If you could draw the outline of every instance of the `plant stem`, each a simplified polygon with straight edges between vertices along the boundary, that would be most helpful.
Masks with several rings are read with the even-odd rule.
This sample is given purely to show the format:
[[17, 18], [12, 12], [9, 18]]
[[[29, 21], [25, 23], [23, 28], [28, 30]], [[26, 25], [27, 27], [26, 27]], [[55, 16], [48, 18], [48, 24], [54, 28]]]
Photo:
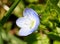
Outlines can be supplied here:
[[0, 26], [4, 26], [2, 25], [7, 21], [11, 14], [14, 9], [20, 1], [21, 0], [15, 0], [15, 1], [12, 5], [9, 10], [6, 14], [6, 16], [4, 16], [2, 20], [0, 22]]

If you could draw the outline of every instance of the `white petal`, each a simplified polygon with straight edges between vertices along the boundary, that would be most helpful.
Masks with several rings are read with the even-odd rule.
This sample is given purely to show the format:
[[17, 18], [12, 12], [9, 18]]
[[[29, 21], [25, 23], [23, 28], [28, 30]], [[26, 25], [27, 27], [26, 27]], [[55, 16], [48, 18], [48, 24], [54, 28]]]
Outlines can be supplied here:
[[18, 26], [22, 28], [26, 27], [30, 27], [31, 25], [31, 23], [33, 19], [31, 19], [27, 17], [21, 17], [23, 18], [18, 18], [16, 21], [17, 26]]
[[31, 29], [32, 31], [32, 29], [27, 28], [24, 28], [20, 29], [20, 31], [18, 33], [19, 36], [26, 36], [32, 33]]
[[18, 18], [16, 21], [16, 23], [18, 27], [23, 27], [20, 25], [23, 25], [23, 20], [24, 22], [23, 16], [22, 18]]

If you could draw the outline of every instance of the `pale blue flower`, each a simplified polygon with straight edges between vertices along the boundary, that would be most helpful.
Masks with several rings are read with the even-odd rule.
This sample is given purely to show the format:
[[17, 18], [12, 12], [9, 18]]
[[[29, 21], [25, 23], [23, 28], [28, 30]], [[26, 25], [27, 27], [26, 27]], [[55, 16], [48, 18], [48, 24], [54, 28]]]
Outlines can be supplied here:
[[23, 13], [23, 17], [17, 19], [16, 22], [17, 26], [21, 28], [18, 33], [20, 36], [26, 36], [32, 33], [36, 30], [37, 30], [38, 27], [40, 23], [40, 20], [37, 13], [32, 9], [30, 8], [26, 8]]

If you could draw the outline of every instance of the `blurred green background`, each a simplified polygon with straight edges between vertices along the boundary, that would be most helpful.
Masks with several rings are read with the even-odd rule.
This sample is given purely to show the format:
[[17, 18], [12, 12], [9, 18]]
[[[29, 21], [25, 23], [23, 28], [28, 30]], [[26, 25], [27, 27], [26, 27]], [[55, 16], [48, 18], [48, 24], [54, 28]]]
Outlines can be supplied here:
[[[60, 44], [60, 0], [19, 0], [19, 1], [19, 2], [18, 1], [18, 0], [4, 0], [0, 0], [0, 44]], [[19, 18], [17, 17], [22, 17], [23, 13], [23, 10], [26, 8], [28, 8], [26, 7], [34, 9], [38, 14], [40, 18], [40, 24], [37, 30], [38, 31], [36, 31], [30, 35], [29, 36], [25, 36], [24, 38], [24, 36], [20, 36], [17, 34], [19, 30], [19, 27], [15, 25], [17, 24], [15, 22], [17, 21], [15, 20]], [[11, 9], [7, 11], [5, 10], [3, 5], [5, 5], [9, 7], [9, 8]], [[14, 4], [14, 2], [17, 2], [19, 3], [16, 4], [17, 3]], [[15, 7], [11, 5], [13, 5], [13, 3], [15, 6]], [[13, 11], [11, 8], [14, 8]]]

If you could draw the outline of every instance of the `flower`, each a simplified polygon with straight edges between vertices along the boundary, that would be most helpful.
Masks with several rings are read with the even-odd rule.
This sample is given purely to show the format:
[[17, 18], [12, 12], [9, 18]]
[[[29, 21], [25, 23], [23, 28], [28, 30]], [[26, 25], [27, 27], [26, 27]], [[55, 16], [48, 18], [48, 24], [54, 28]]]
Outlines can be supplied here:
[[21, 28], [18, 33], [20, 36], [26, 36], [32, 33], [36, 30], [37, 30], [38, 27], [40, 23], [40, 20], [37, 13], [32, 9], [30, 8], [26, 8], [23, 12], [23, 17], [17, 19], [16, 22], [17, 26]]

